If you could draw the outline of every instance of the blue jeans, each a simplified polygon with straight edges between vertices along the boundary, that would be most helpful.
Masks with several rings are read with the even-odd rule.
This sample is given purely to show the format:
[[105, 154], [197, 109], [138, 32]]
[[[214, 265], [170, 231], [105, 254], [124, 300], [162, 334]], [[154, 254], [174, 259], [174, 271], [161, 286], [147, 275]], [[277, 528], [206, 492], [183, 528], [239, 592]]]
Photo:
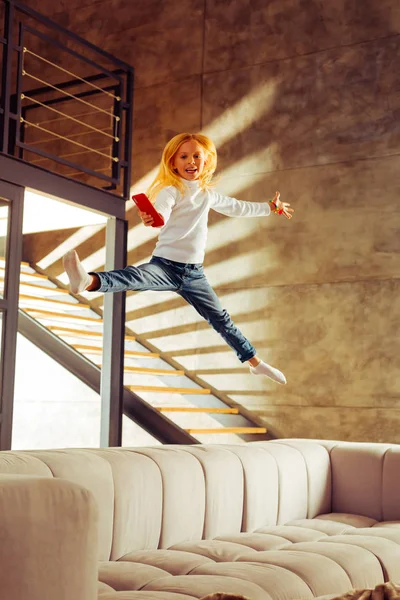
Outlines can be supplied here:
[[256, 350], [235, 325], [226, 310], [222, 306], [216, 294], [207, 280], [201, 264], [186, 264], [153, 256], [149, 263], [138, 266], [128, 266], [124, 269], [105, 272], [96, 272], [101, 284], [97, 291], [104, 292], [117, 292], [130, 290], [139, 291], [153, 290], [166, 291], [173, 291], [177, 293], [196, 309], [199, 314], [218, 332], [225, 341], [236, 353], [241, 362], [245, 362], [255, 356]]

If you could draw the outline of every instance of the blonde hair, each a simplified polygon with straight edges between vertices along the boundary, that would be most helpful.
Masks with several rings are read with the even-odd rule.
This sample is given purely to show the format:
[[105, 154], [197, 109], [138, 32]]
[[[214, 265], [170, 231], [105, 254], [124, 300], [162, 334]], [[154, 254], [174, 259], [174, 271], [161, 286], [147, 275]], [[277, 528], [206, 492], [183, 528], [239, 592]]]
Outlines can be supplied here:
[[147, 194], [151, 201], [154, 201], [158, 193], [166, 186], [174, 186], [182, 193], [184, 193], [184, 182], [174, 170], [173, 162], [176, 154], [182, 144], [188, 141], [193, 140], [197, 142], [204, 148], [206, 155], [206, 163], [203, 171], [199, 178], [200, 187], [204, 190], [212, 185], [211, 181], [217, 165], [217, 154], [215, 146], [210, 138], [201, 134], [182, 133], [173, 137], [166, 145], [163, 152], [159, 170], [154, 181], [147, 190]]

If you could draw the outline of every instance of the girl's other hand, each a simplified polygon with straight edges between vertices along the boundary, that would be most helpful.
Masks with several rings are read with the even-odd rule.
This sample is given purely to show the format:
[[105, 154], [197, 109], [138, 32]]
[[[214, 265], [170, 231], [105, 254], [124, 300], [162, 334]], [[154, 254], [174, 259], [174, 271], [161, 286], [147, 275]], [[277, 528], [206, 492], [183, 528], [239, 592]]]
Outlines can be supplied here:
[[152, 216], [139, 210], [138, 209], [139, 216], [145, 226], [152, 226], [154, 220]]
[[278, 210], [282, 210], [282, 214], [284, 214], [286, 218], [290, 219], [293, 215], [294, 209], [290, 208], [290, 204], [286, 202], [282, 202], [280, 199], [280, 195], [279, 191], [276, 191], [273, 201], [276, 206]]

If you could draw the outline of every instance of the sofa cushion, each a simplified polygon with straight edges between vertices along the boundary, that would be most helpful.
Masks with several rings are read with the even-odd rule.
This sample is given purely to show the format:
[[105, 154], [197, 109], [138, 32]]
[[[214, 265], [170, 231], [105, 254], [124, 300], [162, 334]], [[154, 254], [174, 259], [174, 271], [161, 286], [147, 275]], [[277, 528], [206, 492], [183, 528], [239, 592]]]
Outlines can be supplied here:
[[[236, 454], [223, 448], [206, 446], [190, 446], [183, 449], [194, 456], [201, 466], [203, 472], [205, 487], [205, 516], [203, 533], [202, 537], [208, 539], [213, 538], [227, 531], [240, 533], [242, 527], [244, 490], [244, 476], [242, 464]], [[223, 473], [229, 473], [229, 477], [223, 477]]]
[[[243, 515], [241, 521], [241, 531], [250, 532], [260, 527], [276, 524], [278, 516], [279, 494], [279, 473], [278, 464], [274, 456], [261, 446], [249, 445], [239, 445], [235, 446], [223, 446], [228, 452], [236, 456], [240, 462], [243, 472], [243, 488], [238, 490], [231, 490], [231, 495], [243, 496]], [[234, 533], [233, 531], [223, 533]]]
[[[327, 515], [320, 515], [322, 516], [312, 519], [300, 519], [288, 522], [285, 526], [291, 526], [302, 527], [318, 531], [327, 535], [339, 535], [348, 531], [354, 531], [356, 526], [340, 521], [335, 521], [334, 519], [324, 518]], [[354, 514], [350, 516], [354, 518]], [[364, 525], [365, 521], [361, 524]]]
[[104, 583], [99, 581], [98, 584], [98, 593], [99, 597], [101, 594], [107, 593], [111, 593], [110, 592], [114, 593], [115, 591], [112, 587]]
[[99, 581], [111, 586], [115, 591], [134, 590], [141, 590], [146, 584], [164, 577], [169, 574], [164, 570], [147, 564], [133, 563], [129, 561], [111, 561], [109, 562], [100, 563], [99, 568]]
[[335, 521], [339, 523], [357, 528], [371, 527], [377, 523], [376, 520], [367, 516], [357, 514], [342, 513], [339, 512], [335, 513], [324, 514], [317, 516], [315, 520], [320, 520]]
[[368, 550], [375, 555], [381, 564], [384, 581], [400, 581], [400, 547], [396, 542], [380, 537], [361, 535], [345, 534], [338, 536], [331, 536], [326, 538], [325, 542], [333, 544], [340, 543], [354, 545]]
[[111, 560], [117, 560], [130, 551], [153, 549], [158, 548], [161, 532], [163, 505], [163, 488], [161, 470], [153, 459], [140, 453], [122, 449], [109, 449], [95, 452], [109, 463], [112, 470], [115, 497], [114, 504], [113, 539], [111, 553]]
[[356, 528], [352, 531], [349, 530], [345, 532], [345, 535], [364, 536], [373, 536], [391, 540], [395, 542], [400, 545], [400, 528], [390, 527], [378, 527], [375, 526], [367, 528]]
[[236, 561], [241, 556], [250, 552], [253, 552], [256, 556], [256, 551], [244, 545], [218, 540], [201, 540], [196, 542], [186, 542], [172, 546], [170, 550], [179, 550], [190, 553], [198, 554], [206, 557], [216, 562]]
[[[245, 583], [251, 582], [257, 585], [267, 593], [275, 600], [285, 600], [289, 598], [298, 599], [313, 599], [314, 597], [310, 588], [304, 580], [299, 576], [291, 571], [276, 565], [245, 562], [225, 562], [212, 565], [206, 565], [196, 568], [192, 573], [193, 577], [201, 575], [230, 577], [241, 580]], [[251, 597], [249, 591], [246, 595]]]
[[36, 475], [48, 477], [53, 477], [51, 469], [42, 461], [28, 453], [23, 452], [9, 451], [9, 452], [0, 452], [0, 473]]
[[267, 550], [275, 550], [292, 545], [292, 542], [281, 536], [272, 534], [252, 532], [254, 533], [243, 533], [235, 535], [225, 536], [218, 536], [217, 540], [238, 544], [260, 551]]
[[240, 577], [233, 575], [218, 574], [212, 575], [202, 575], [171, 576], [157, 580], [145, 586], [142, 591], [150, 591], [173, 592], [179, 594], [185, 594], [194, 596], [196, 598], [201, 598], [211, 593], [222, 592], [236, 594], [241, 594], [247, 596], [253, 600], [272, 600], [270, 594], [250, 579], [244, 580]]
[[163, 505], [162, 512], [162, 519], [160, 537], [158, 547], [167, 548], [177, 542], [201, 539], [203, 534], [205, 515], [205, 482], [203, 470], [200, 463], [196, 457], [178, 447], [164, 447], [160, 449], [154, 448], [136, 449], [135, 453], [147, 456], [155, 462], [161, 472]]
[[306, 464], [302, 455], [297, 449], [287, 445], [264, 442], [261, 446], [273, 456], [277, 463], [279, 476], [278, 481], [279, 496], [278, 497], [278, 509], [277, 524], [282, 524], [294, 519], [301, 518], [306, 518], [308, 515], [308, 476]]
[[368, 587], [373, 587], [377, 584], [383, 582], [383, 573], [379, 559], [367, 549], [361, 547], [348, 544], [342, 544], [338, 542], [331, 544], [320, 541], [316, 542], [295, 543], [289, 548], [284, 548], [292, 551], [309, 553], [312, 558], [316, 556], [325, 556], [339, 565], [346, 573], [351, 583], [350, 587], [358, 589]]
[[99, 593], [99, 600], [197, 600], [198, 597], [190, 596], [186, 594], [179, 594], [160, 591], [137, 591], [113, 592], [105, 591]]
[[138, 551], [127, 554], [121, 560], [134, 563], [140, 563], [154, 566], [162, 569], [173, 575], [182, 575], [190, 573], [197, 566], [212, 562], [212, 560], [200, 554], [195, 554], [191, 552], [186, 552], [174, 550], [162, 549], [156, 550]]
[[311, 590], [314, 596], [323, 595], [327, 589], [335, 589], [339, 593], [344, 593], [351, 588], [351, 581], [344, 568], [334, 560], [326, 556], [316, 554], [300, 552], [296, 551], [292, 545], [292, 549], [284, 551], [275, 551], [257, 552], [256, 556], [252, 555], [239, 557], [239, 561], [251, 561], [262, 564], [269, 567], [273, 565], [281, 568], [294, 574], [302, 580]]
[[317, 530], [309, 529], [305, 527], [299, 527], [291, 525], [282, 525], [278, 526], [258, 529], [256, 533], [275, 535], [285, 539], [291, 542], [314, 541], [326, 538], [327, 534]]
[[[301, 455], [304, 465], [307, 477], [307, 517], [312, 518], [322, 513], [329, 512], [331, 507], [332, 485], [332, 478], [330, 458], [327, 448], [316, 443], [312, 443], [308, 440], [278, 440], [269, 441], [266, 447], [270, 448], [276, 445], [293, 448]], [[257, 442], [265, 446], [266, 442]]]

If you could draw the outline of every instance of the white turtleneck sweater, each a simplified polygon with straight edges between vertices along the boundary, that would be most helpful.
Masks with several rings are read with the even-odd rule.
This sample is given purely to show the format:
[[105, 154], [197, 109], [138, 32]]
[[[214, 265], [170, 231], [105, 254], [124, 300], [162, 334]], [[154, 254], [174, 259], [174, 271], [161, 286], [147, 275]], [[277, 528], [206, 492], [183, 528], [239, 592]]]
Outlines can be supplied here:
[[161, 229], [153, 255], [182, 263], [203, 263], [207, 237], [208, 212], [212, 209], [227, 216], [236, 217], [247, 217], [268, 216], [270, 212], [269, 202], [259, 203], [243, 201], [223, 195], [213, 190], [202, 191], [197, 181], [185, 181], [185, 192], [183, 196], [176, 187], [170, 186], [163, 189], [158, 194], [154, 204], [157, 211], [163, 216], [165, 223]]

